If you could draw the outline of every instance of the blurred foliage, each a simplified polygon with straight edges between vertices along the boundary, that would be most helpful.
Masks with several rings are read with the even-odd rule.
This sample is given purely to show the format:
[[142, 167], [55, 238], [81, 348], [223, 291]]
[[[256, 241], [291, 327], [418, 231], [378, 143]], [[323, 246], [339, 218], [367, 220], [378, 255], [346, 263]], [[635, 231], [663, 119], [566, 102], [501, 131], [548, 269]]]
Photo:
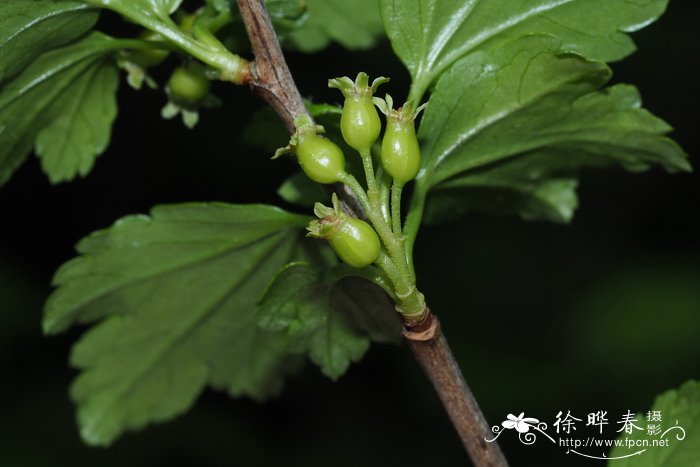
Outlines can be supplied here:
[[[630, 457], [608, 461], [608, 465], [615, 465], [621, 467], [684, 467], [696, 465], [700, 462], [700, 431], [697, 427], [700, 423], [700, 383], [692, 380], [685, 383], [678, 388], [667, 391], [657, 397], [649, 411], [635, 414], [634, 419], [641, 425], [640, 429], [632, 428], [632, 434], [622, 434], [619, 439], [625, 442], [647, 443], [651, 448], [645, 449], [641, 446], [626, 447], [620, 446], [614, 448], [610, 453], [611, 457], [631, 456]], [[668, 444], [654, 447], [654, 443], [660, 441]], [[636, 457], [630, 454], [642, 451], [646, 451]]]
[[700, 327], [700, 270], [697, 266], [700, 258], [692, 258], [690, 264], [674, 261], [653, 260], [637, 265], [626, 265], [624, 269], [608, 274], [584, 294], [568, 316], [572, 350], [586, 364], [597, 364], [599, 371], [612, 381], [616, 380], [622, 363], [626, 372], [646, 375], [649, 379], [663, 381], [675, 374], [682, 374], [683, 369], [700, 360], [700, 348], [697, 344], [697, 334]]

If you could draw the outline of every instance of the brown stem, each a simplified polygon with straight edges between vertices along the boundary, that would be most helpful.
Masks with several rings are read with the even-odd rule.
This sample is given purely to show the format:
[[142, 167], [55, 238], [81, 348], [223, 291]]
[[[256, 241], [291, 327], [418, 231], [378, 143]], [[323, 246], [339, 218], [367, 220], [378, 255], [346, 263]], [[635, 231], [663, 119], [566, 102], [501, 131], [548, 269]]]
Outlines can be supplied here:
[[437, 318], [427, 308], [420, 320], [406, 323], [404, 338], [432, 384], [461, 440], [468, 452], [474, 465], [478, 467], [507, 467], [508, 464], [496, 441], [489, 443], [484, 439], [494, 436], [481, 411], [475, 398], [466, 383], [444, 335]]
[[[491, 433], [472, 394], [465, 382], [436, 319], [428, 309], [419, 322], [408, 323], [404, 336], [414, 354], [432, 383], [471, 457], [477, 467], [503, 467], [508, 465], [496, 443], [486, 443], [483, 438]], [[236, 0], [256, 58], [248, 81], [252, 88], [272, 106], [291, 133], [295, 131], [294, 118], [309, 113], [291, 75], [265, 7], [263, 0]], [[364, 218], [362, 209], [354, 194], [341, 183], [329, 188], [337, 192], [343, 203], [343, 209], [356, 217]]]
[[[294, 118], [304, 114], [312, 118], [307, 109], [290, 72], [263, 0], [236, 0], [256, 59], [251, 65], [252, 72], [249, 76], [248, 82], [253, 90], [263, 98], [276, 112], [291, 134], [295, 131]], [[333, 186], [323, 186], [330, 192], [336, 192], [340, 199], [344, 211], [357, 218], [365, 218], [364, 213], [359, 202], [351, 190], [340, 183]]]
[[255, 56], [251, 79], [249, 83], [254, 90], [271, 105], [291, 133], [295, 131], [294, 121], [296, 117], [308, 113], [303, 100], [295, 84], [288, 67], [275, 32], [272, 25], [263, 0], [236, 0]]

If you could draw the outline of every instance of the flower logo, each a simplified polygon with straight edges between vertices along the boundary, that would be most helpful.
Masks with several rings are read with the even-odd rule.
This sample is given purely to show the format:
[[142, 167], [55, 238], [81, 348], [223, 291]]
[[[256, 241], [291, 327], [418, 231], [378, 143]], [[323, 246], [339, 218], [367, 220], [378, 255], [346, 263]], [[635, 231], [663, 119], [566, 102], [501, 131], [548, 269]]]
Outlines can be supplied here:
[[511, 429], [515, 428], [519, 433], [527, 433], [531, 427], [536, 427], [540, 420], [533, 418], [524, 418], [524, 411], [517, 416], [517, 417], [512, 414], [507, 414], [507, 420], [502, 422], [502, 426], [507, 429]]

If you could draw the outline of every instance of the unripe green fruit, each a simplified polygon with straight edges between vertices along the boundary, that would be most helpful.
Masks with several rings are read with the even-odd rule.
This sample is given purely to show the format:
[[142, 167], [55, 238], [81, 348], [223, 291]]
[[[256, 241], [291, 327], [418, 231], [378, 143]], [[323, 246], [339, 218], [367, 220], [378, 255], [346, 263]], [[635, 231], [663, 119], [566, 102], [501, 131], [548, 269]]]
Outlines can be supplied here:
[[318, 183], [327, 184], [339, 182], [345, 173], [345, 160], [343, 152], [335, 143], [323, 137], [311, 133], [300, 136], [299, 140], [296, 146], [296, 154], [299, 162], [302, 169], [310, 179]]
[[337, 195], [334, 193], [332, 197], [332, 207], [326, 207], [320, 202], [315, 204], [314, 212], [319, 219], [311, 221], [307, 227], [309, 237], [310, 236], [327, 240], [341, 260], [351, 266], [361, 268], [369, 265], [375, 262], [379, 256], [381, 248], [380, 240], [372, 227], [364, 221], [350, 216], [343, 212]]
[[350, 96], [345, 99], [340, 124], [342, 135], [349, 146], [358, 151], [368, 150], [379, 136], [381, 129], [381, 123], [376, 109], [371, 99], [371, 96]]
[[421, 162], [420, 148], [418, 142], [415, 132], [413, 120], [403, 121], [399, 119], [388, 118], [387, 129], [386, 129], [381, 148], [381, 160], [384, 168], [393, 178], [396, 182], [405, 183], [415, 178], [420, 168]]
[[343, 216], [342, 222], [339, 227], [337, 232], [330, 236], [329, 241], [333, 249], [343, 262], [351, 266], [359, 268], [370, 265], [376, 261], [379, 255], [381, 246], [378, 236], [371, 226], [362, 220], [348, 216]]
[[192, 67], [183, 67], [178, 68], [172, 73], [167, 86], [170, 98], [174, 103], [186, 109], [196, 110], [203, 100], [208, 94], [210, 87], [210, 81], [204, 76], [203, 72]]
[[[145, 48], [134, 50], [129, 52], [128, 57], [129, 60], [144, 69], [145, 69], [155, 66], [163, 62], [169, 55], [171, 51], [155, 48]], [[165, 40], [164, 37], [157, 33], [150, 31], [146, 31], [137, 36], [141, 39], [151, 41], [161, 41]]]

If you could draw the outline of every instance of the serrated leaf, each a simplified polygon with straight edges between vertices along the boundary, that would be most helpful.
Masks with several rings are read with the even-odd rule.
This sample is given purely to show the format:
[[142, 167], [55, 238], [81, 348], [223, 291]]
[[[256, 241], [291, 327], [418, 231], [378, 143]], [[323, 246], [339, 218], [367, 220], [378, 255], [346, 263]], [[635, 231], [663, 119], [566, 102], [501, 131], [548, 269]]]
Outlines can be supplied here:
[[78, 417], [83, 438], [90, 444], [108, 445], [124, 431], [141, 428], [148, 423], [168, 419], [188, 409], [206, 384], [226, 390], [234, 396], [245, 395], [261, 399], [278, 391], [292, 362], [286, 351], [287, 341], [283, 335], [262, 331], [256, 326], [255, 303], [280, 267], [290, 259], [298, 238], [298, 229], [308, 222], [307, 218], [290, 214], [271, 206], [214, 204], [162, 205], [153, 209], [150, 216], [128, 216], [118, 221], [111, 227], [88, 236], [77, 245], [80, 256], [63, 265], [53, 280], [58, 288], [47, 301], [43, 325], [47, 333], [58, 333], [74, 323], [91, 323], [99, 320], [74, 347], [70, 362], [82, 371], [72, 388], [72, 396], [79, 406]]
[[318, 306], [313, 300], [323, 301], [324, 286], [320, 281], [318, 270], [305, 263], [290, 263], [280, 270], [259, 303], [258, 323], [261, 328], [271, 331], [277, 331], [286, 330], [293, 341], [299, 341], [304, 339], [308, 333], [318, 327], [324, 320], [323, 316], [317, 313]]
[[82, 40], [69, 46], [48, 52], [34, 62], [15, 78], [4, 86], [0, 92], [0, 185], [4, 184], [15, 169], [25, 160], [35, 143], [39, 154], [42, 158], [42, 166], [52, 182], [64, 181], [87, 173], [93, 165], [94, 160], [105, 148], [108, 142], [112, 123], [116, 115], [115, 93], [117, 85], [116, 66], [109, 54], [120, 47], [120, 42], [98, 33], [94, 33]]
[[[659, 412], [661, 416], [661, 422], [652, 422], [661, 426], [661, 432], [656, 435], [650, 435], [647, 430], [635, 430], [632, 435], [624, 434], [618, 440], [628, 439], [638, 443], [636, 447], [628, 448], [624, 446], [613, 447], [608, 457], [622, 457], [641, 450], [639, 446], [646, 441], [650, 447], [646, 449], [639, 455], [609, 461], [607, 465], [622, 467], [687, 467], [700, 465], [700, 382], [694, 381], [688, 381], [676, 389], [671, 390], [658, 396], [650, 410]], [[653, 447], [653, 440], [658, 442], [660, 438], [668, 440], [668, 445]], [[637, 420], [644, 420], [645, 414], [637, 414]], [[676, 426], [682, 429], [672, 428]]]
[[351, 363], [359, 360], [369, 348], [369, 338], [355, 331], [340, 313], [331, 306], [330, 294], [333, 284], [323, 280], [321, 270], [305, 263], [292, 263], [281, 270], [260, 302], [258, 312], [258, 324], [264, 329], [270, 331], [283, 331], [290, 340], [293, 349], [298, 352], [308, 352], [311, 360], [319, 366], [324, 374], [333, 379], [339, 378], [347, 369]]
[[53, 105], [63, 111], [59, 115], [38, 133], [35, 146], [37, 154], [41, 159], [43, 169], [53, 183], [70, 180], [77, 175], [86, 176], [93, 167], [96, 157], [106, 149], [110, 141], [112, 125], [117, 115], [116, 94], [119, 82], [118, 69], [108, 60], [88, 69], [72, 83], [70, 90], [58, 98]]
[[97, 12], [81, 2], [65, 0], [3, 0], [0, 17], [0, 84], [18, 73], [46, 51], [60, 47], [80, 37], [90, 30], [97, 20]]
[[300, 29], [291, 32], [287, 37], [294, 47], [305, 52], [315, 52], [327, 47], [332, 40], [349, 49], [365, 49], [371, 47], [382, 34], [382, 26], [379, 11], [378, 0], [355, 0], [351, 2], [344, 0], [306, 0], [308, 11], [308, 19]]
[[380, 0], [381, 10], [385, 28], [395, 51], [407, 67], [417, 88], [424, 90], [453, 64], [463, 57], [486, 47], [502, 47], [502, 42], [530, 34], [550, 34], [560, 38], [562, 50], [575, 52], [595, 60], [608, 61], [621, 59], [634, 50], [634, 44], [627, 33], [640, 29], [658, 18], [665, 9], [669, 0], [535, 0], [516, 2], [509, 0], [449, 0], [438, 2], [431, 0]]
[[[671, 130], [669, 126], [640, 107], [640, 98], [633, 86], [621, 85], [597, 91], [609, 79], [610, 71], [604, 64], [587, 60], [577, 55], [559, 53], [559, 39], [546, 36], [528, 36], [501, 48], [476, 52], [459, 61], [438, 81], [420, 128], [419, 135], [424, 143], [424, 169], [417, 178], [419, 190], [434, 189], [445, 210], [445, 199], [456, 199], [459, 192], [466, 194], [472, 189], [492, 195], [509, 197], [511, 206], [503, 206], [525, 217], [568, 221], [576, 203], [571, 191], [577, 170], [582, 167], [620, 165], [630, 170], [643, 170], [653, 165], [660, 165], [671, 171], [690, 170], [685, 154], [674, 142], [662, 136]], [[468, 200], [462, 210], [470, 209]]]

